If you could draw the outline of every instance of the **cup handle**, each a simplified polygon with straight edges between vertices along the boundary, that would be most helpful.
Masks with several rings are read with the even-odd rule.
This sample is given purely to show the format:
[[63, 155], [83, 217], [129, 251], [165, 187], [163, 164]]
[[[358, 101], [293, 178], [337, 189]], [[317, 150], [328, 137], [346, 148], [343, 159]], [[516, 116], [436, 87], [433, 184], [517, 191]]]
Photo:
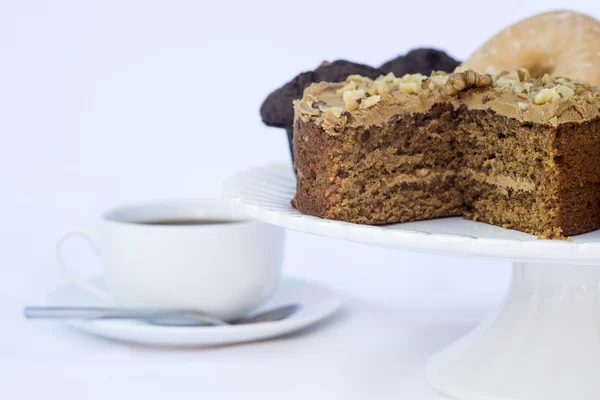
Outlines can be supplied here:
[[66, 264], [62, 255], [62, 248], [64, 241], [72, 237], [81, 237], [87, 240], [97, 256], [98, 253], [97, 248], [92, 234], [82, 230], [72, 230], [63, 234], [58, 240], [55, 246], [55, 254], [57, 262], [60, 268], [70, 282], [80, 288], [92, 294], [110, 301], [114, 301], [114, 298], [110, 294], [78, 277], [72, 272]]

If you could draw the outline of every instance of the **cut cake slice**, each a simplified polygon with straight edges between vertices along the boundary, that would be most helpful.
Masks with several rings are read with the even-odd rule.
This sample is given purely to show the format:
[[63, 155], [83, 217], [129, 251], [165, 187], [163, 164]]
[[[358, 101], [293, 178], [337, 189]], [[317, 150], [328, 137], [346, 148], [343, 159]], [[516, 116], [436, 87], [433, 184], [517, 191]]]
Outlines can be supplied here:
[[428, 77], [418, 74], [406, 75], [400, 78], [388, 74], [375, 80], [355, 75], [340, 83], [321, 82], [306, 88], [303, 99], [295, 101], [294, 146], [297, 188], [293, 203], [303, 213], [338, 220], [364, 224], [384, 224], [460, 215], [467, 218], [535, 234], [543, 238], [562, 238], [600, 228], [600, 102], [598, 90], [583, 82], [548, 76], [531, 78], [527, 70], [522, 69], [493, 76], [481, 75], [469, 70], [452, 74], [435, 73]]

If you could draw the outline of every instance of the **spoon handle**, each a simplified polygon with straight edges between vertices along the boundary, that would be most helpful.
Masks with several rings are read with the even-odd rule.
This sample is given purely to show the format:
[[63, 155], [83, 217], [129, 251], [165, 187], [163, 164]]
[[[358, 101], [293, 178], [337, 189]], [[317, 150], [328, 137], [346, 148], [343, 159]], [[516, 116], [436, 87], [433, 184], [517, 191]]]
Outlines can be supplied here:
[[135, 319], [140, 319], [144, 320], [155, 319], [168, 319], [189, 320], [192, 322], [214, 325], [226, 325], [227, 323], [221, 320], [195, 311], [191, 312], [184, 310], [139, 309], [123, 308], [88, 307], [26, 307], [24, 311], [25, 317], [29, 319]]
[[137, 319], [160, 325], [184, 326], [199, 325], [236, 325], [278, 321], [286, 318], [296, 312], [301, 307], [296, 304], [288, 304], [239, 319], [227, 322], [195, 310], [171, 309], [131, 308], [105, 307], [25, 307], [24, 314], [27, 319], [78, 319], [83, 320], [106, 319]]

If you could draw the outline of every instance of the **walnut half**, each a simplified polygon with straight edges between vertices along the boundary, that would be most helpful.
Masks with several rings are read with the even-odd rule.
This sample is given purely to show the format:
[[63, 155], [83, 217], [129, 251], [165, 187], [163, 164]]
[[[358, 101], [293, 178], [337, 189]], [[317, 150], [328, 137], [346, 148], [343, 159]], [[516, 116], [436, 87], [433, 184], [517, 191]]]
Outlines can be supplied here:
[[490, 86], [493, 84], [492, 77], [488, 74], [480, 74], [472, 70], [467, 70], [467, 71], [451, 74], [448, 78], [445, 88], [446, 95], [454, 95], [461, 91], [463, 91], [473, 87], [478, 88]]

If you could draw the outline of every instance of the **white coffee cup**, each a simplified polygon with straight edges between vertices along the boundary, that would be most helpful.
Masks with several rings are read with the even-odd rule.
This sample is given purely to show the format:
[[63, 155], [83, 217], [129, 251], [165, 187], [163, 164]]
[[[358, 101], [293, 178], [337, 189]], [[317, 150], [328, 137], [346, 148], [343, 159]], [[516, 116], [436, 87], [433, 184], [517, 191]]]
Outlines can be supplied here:
[[[81, 230], [70, 231], [60, 238], [56, 246], [57, 260], [71, 282], [83, 289], [124, 306], [137, 307], [179, 308], [200, 310], [222, 319], [233, 319], [243, 316], [258, 306], [272, 294], [280, 276], [284, 243], [284, 233], [282, 229], [256, 221], [250, 220], [236, 213], [220, 201], [204, 200], [200, 201], [174, 201], [150, 203], [119, 207], [107, 212], [102, 217], [95, 235]], [[64, 240], [73, 236], [81, 236], [88, 239], [100, 257], [108, 292], [76, 277], [65, 264], [61, 250]], [[181, 220], [225, 220], [226, 223], [185, 225], [147, 224], [150, 221]]]

